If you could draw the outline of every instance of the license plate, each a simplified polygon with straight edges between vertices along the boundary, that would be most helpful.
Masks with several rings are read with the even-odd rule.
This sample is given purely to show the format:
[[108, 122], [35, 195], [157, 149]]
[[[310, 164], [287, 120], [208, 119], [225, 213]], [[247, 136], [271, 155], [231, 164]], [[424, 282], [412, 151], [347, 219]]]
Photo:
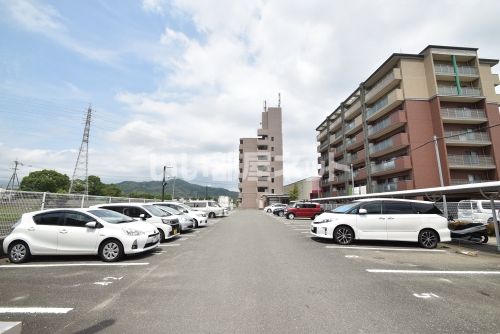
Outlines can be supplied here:
[[173, 232], [174, 235], [177, 234], [177, 229], [174, 229]]

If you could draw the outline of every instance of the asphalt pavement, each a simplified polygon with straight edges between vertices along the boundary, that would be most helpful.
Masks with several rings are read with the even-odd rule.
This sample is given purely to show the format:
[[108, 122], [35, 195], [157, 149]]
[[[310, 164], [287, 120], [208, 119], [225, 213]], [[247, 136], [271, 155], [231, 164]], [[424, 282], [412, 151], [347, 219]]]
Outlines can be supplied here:
[[0, 270], [0, 321], [23, 321], [23, 333], [334, 333], [500, 333], [500, 258], [495, 256], [464, 256], [444, 247], [432, 252], [425, 251], [410, 243], [364, 242], [345, 248], [328, 241], [311, 238], [308, 232], [310, 220], [290, 221], [253, 210], [237, 210], [228, 217], [212, 220], [209, 226], [184, 235], [179, 239], [164, 243], [155, 252], [127, 258], [116, 265], [106, 265], [95, 257], [40, 257], [24, 265], [13, 265], [2, 259]]

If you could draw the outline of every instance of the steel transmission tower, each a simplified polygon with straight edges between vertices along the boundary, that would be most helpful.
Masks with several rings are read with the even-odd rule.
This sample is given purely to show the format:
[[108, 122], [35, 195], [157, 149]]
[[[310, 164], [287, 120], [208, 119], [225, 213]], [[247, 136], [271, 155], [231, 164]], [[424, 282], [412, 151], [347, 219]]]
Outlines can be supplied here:
[[14, 163], [13, 173], [9, 180], [9, 181], [7, 185], [6, 190], [14, 190], [15, 185], [17, 184], [17, 189], [19, 189], [19, 181], [17, 173], [19, 164], [20, 165], [23, 166], [23, 163], [20, 162], [16, 160]]
[[89, 137], [91, 121], [92, 110], [90, 105], [87, 111], [85, 126], [82, 141], [78, 155], [74, 170], [70, 184], [69, 193], [73, 193], [75, 187], [79, 181], [83, 181], [84, 189], [83, 193], [88, 196], [88, 151]]

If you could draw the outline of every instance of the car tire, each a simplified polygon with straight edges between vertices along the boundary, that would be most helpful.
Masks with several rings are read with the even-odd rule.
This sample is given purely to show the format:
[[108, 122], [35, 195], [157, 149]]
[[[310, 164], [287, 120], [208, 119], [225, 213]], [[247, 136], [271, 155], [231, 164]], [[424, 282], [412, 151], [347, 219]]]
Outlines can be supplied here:
[[271, 213], [272, 211], [273, 210], [269, 209], [268, 208], [267, 213]]
[[436, 248], [439, 241], [439, 236], [436, 231], [429, 229], [425, 229], [421, 231], [420, 232], [418, 236], [418, 243], [422, 248], [431, 249]]
[[195, 218], [194, 220], [194, 228], [198, 228], [199, 227], [198, 222]]
[[21, 241], [15, 241], [9, 245], [8, 252], [9, 259], [11, 263], [22, 263], [27, 261], [31, 255], [29, 248], [29, 247], [25, 242]]
[[208, 217], [214, 219], [212, 218], [216, 218], [216, 217], [215, 213], [211, 212], [210, 212], [208, 216]]
[[109, 239], [104, 241], [101, 245], [99, 249], [99, 255], [104, 262], [115, 262], [119, 260], [123, 255], [124, 251], [123, 250], [123, 245], [116, 239]]
[[158, 229], [158, 231], [160, 235], [160, 242], [164, 242], [165, 240], [165, 233], [160, 229]]
[[279, 211], [278, 214], [279, 217], [283, 217], [284, 216], [284, 212], [283, 211]]
[[342, 245], [349, 245], [353, 243], [354, 239], [354, 232], [352, 228], [348, 226], [342, 225], [337, 227], [336, 227], [333, 233], [333, 238], [336, 243]]
[[488, 235], [484, 235], [481, 240], [481, 243], [485, 244], [488, 243], [489, 239]]
[[295, 215], [292, 213], [288, 213], [286, 217], [286, 218], [291, 220], [295, 219]]

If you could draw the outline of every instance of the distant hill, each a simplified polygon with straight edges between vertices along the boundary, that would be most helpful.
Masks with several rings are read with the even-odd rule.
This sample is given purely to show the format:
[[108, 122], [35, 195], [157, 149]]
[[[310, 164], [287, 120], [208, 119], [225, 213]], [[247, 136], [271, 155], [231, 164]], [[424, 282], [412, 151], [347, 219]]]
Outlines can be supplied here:
[[[145, 193], [157, 196], [161, 196], [162, 188], [162, 181], [146, 181], [142, 182], [128, 181], [124, 181], [116, 184], [116, 185], [124, 194], [137, 193]], [[205, 197], [206, 187], [201, 185], [193, 184], [181, 179], [175, 179], [175, 198], [185, 197]], [[218, 188], [208, 187], [208, 197], [228, 196], [236, 199], [239, 193], [232, 191], [222, 188]], [[164, 193], [172, 195], [174, 180], [168, 180], [167, 186]]]

